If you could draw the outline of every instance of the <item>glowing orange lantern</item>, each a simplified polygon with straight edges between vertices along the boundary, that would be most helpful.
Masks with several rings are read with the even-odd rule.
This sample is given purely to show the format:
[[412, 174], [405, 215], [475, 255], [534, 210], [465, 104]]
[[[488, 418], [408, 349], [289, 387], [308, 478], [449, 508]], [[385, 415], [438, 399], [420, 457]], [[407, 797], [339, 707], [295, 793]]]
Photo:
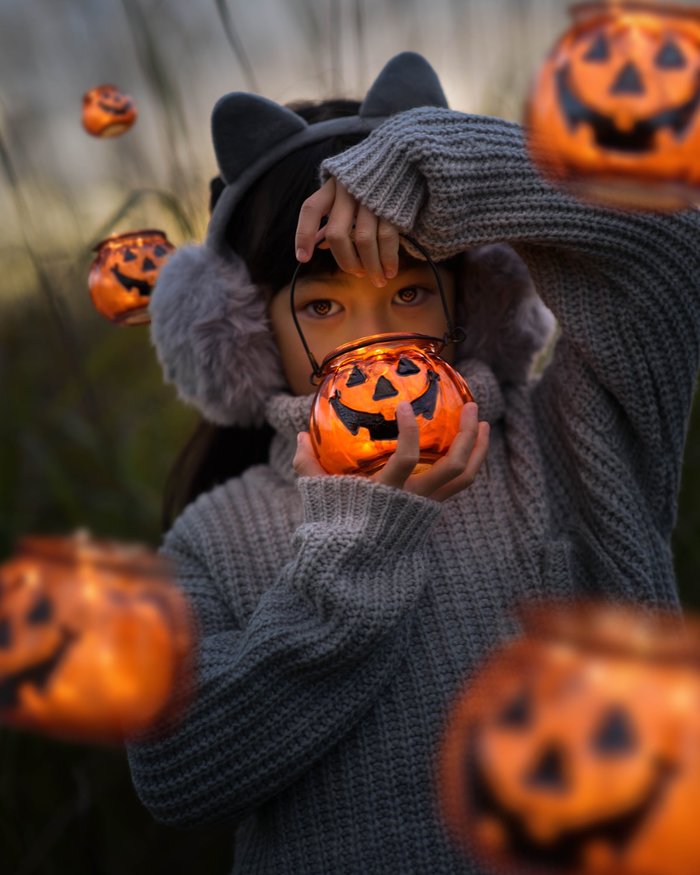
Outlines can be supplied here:
[[440, 275], [425, 249], [413, 239], [403, 235], [406, 240], [423, 255], [433, 272], [445, 314], [447, 333], [443, 339], [417, 334], [382, 334], [358, 339], [343, 345], [329, 354], [319, 367], [307, 343], [297, 317], [294, 301], [295, 286], [302, 264], [298, 265], [290, 286], [290, 303], [293, 320], [312, 367], [312, 379], [320, 384], [312, 405], [309, 429], [313, 449], [323, 468], [330, 474], [371, 474], [383, 467], [397, 448], [398, 430], [395, 407], [404, 400], [410, 403], [417, 418], [419, 429], [420, 459], [413, 472], [420, 473], [446, 453], [458, 431], [462, 406], [473, 399], [468, 383], [438, 355], [445, 345], [460, 338], [461, 330], [453, 327]]
[[24, 539], [16, 556], [0, 566], [0, 720], [16, 726], [89, 741], [120, 741], [172, 713], [176, 680], [181, 700], [187, 687], [193, 643], [191, 620], [183, 593], [171, 583], [169, 569], [162, 559], [145, 549], [92, 540], [79, 536], [72, 538], [45, 537]]
[[534, 159], [545, 176], [583, 198], [624, 207], [658, 210], [680, 209], [700, 199], [700, 10], [673, 4], [614, 0], [579, 4], [573, 7], [574, 25], [560, 40], [540, 69], [526, 112], [529, 144]]
[[700, 836], [696, 821], [700, 790], [700, 629], [694, 620], [684, 629], [676, 616], [653, 615], [618, 606], [572, 605], [533, 611], [525, 615], [525, 634], [496, 652], [468, 687], [450, 719], [440, 760], [440, 791], [445, 817], [454, 835], [491, 866], [529, 873], [574, 873], [578, 875], [696, 875], [700, 870]]
[[118, 136], [127, 131], [135, 123], [137, 116], [137, 110], [130, 96], [122, 94], [116, 86], [105, 84], [91, 89], [83, 95], [82, 122], [85, 130], [93, 136], [104, 138]]
[[167, 258], [175, 249], [162, 231], [152, 229], [115, 235], [102, 241], [96, 247], [97, 255], [90, 269], [88, 284], [92, 300], [97, 310], [110, 321], [125, 325], [147, 324], [150, 320], [148, 306], [151, 294], [160, 270]]
[[443, 344], [439, 339], [415, 335], [388, 334], [364, 338], [341, 347], [325, 359], [321, 367], [323, 379], [314, 401], [309, 429], [313, 448], [322, 466], [330, 473], [342, 474], [355, 473], [370, 474], [384, 466], [396, 447], [397, 437], [396, 406], [401, 401], [409, 401], [418, 420], [420, 436], [420, 462], [415, 471], [419, 472], [432, 464], [448, 450], [458, 431], [462, 406], [473, 399], [465, 380], [438, 355]]

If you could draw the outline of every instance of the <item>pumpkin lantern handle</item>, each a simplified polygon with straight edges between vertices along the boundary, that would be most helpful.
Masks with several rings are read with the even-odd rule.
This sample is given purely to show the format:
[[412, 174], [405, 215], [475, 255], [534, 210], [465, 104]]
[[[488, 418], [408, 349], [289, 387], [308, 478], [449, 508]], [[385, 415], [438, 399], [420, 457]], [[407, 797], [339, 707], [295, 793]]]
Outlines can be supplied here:
[[[442, 340], [443, 345], [460, 342], [464, 339], [465, 333], [463, 328], [454, 325], [448, 306], [443, 284], [436, 265], [424, 247], [409, 235], [402, 234], [399, 236], [412, 246], [421, 254], [432, 271], [436, 282], [446, 320], [447, 330]], [[322, 375], [322, 370], [309, 347], [297, 317], [295, 306], [295, 289], [298, 277], [304, 263], [300, 262], [295, 269], [290, 286], [290, 305], [293, 321], [302, 343], [312, 368], [312, 372], [310, 376], [310, 381], [313, 385], [317, 385]]]

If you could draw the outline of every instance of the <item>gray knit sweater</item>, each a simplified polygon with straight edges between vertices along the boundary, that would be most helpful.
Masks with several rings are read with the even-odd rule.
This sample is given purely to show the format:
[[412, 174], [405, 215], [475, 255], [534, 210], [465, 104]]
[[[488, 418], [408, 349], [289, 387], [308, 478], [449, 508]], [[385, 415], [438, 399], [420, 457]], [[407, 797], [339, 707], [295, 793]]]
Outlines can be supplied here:
[[700, 222], [696, 211], [663, 218], [593, 209], [553, 190], [532, 171], [518, 125], [438, 109], [418, 109], [394, 117], [358, 146], [324, 164], [366, 205], [413, 234], [438, 257], [494, 241], [509, 241], [525, 260], [540, 294], [559, 319], [562, 335], [549, 368], [537, 383], [499, 386], [487, 368], [472, 360], [464, 366], [493, 428], [488, 462], [472, 487], [442, 505], [355, 477], [302, 478], [296, 483], [290, 467], [296, 431], [303, 427], [310, 399], [277, 396], [268, 403], [267, 418], [277, 430], [271, 460], [199, 498], [179, 519], [164, 544], [195, 607], [201, 629], [197, 696], [183, 723], [164, 738], [145, 740], [128, 751], [136, 790], [157, 820], [185, 826], [229, 819], [236, 832], [236, 872], [274, 875], [434, 875], [478, 872], [480, 867], [453, 848], [443, 831], [435, 808], [434, 759], [447, 711], [465, 678], [490, 647], [514, 629], [510, 611], [520, 599], [602, 594], [654, 604], [676, 604], [670, 547], [684, 438], [700, 347]]

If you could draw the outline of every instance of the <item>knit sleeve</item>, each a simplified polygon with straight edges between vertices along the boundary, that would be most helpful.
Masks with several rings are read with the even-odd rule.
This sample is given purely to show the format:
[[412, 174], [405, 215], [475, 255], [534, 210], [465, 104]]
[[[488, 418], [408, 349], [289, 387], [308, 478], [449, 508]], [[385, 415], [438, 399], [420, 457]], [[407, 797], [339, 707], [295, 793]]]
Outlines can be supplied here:
[[[185, 717], [177, 724], [128, 745], [132, 776], [137, 793], [156, 819], [183, 827], [230, 819], [238, 820], [294, 782], [355, 726], [400, 666], [417, 601], [423, 589], [426, 571], [424, 545], [441, 506], [436, 502], [357, 477], [300, 478], [299, 482], [305, 517], [294, 536], [294, 557], [268, 585], [248, 619], [235, 615], [226, 591], [250, 592], [245, 555], [251, 551], [265, 551], [266, 521], [259, 520], [259, 544], [238, 543], [239, 533], [212, 531], [218, 524], [198, 504], [180, 520], [166, 542], [165, 551], [176, 564], [179, 581], [191, 600], [200, 625], [196, 695]], [[231, 550], [221, 551], [222, 536], [234, 540]]]
[[359, 145], [324, 162], [322, 173], [335, 175], [366, 207], [411, 233], [439, 259], [482, 244], [508, 241], [525, 260], [540, 295], [557, 317], [562, 333], [553, 362], [534, 392], [540, 448], [550, 476], [555, 528], [568, 528], [586, 547], [590, 575], [639, 578], [664, 601], [673, 600], [668, 540], [674, 521], [684, 439], [700, 350], [700, 215], [696, 209], [665, 216], [595, 207], [584, 204], [547, 184], [531, 166], [520, 126], [499, 119], [470, 116], [444, 109], [417, 109], [393, 117]]

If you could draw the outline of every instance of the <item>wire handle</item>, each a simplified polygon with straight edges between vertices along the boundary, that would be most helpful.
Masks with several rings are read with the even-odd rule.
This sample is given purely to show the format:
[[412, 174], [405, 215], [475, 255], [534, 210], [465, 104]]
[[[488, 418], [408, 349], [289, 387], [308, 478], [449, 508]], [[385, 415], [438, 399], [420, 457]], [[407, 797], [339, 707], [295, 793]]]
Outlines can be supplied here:
[[[412, 237], [406, 234], [399, 235], [421, 254], [432, 271], [438, 288], [447, 326], [447, 331], [442, 339], [445, 345], [454, 342], [459, 342], [464, 339], [464, 330], [460, 327], [455, 327], [450, 314], [442, 281], [436, 265], [424, 247]], [[305, 263], [299, 262], [296, 267], [290, 284], [290, 304], [292, 316], [294, 323], [312, 368], [311, 380], [317, 379], [321, 376], [322, 371], [309, 347], [297, 317], [294, 298], [296, 284], [299, 274]]]

